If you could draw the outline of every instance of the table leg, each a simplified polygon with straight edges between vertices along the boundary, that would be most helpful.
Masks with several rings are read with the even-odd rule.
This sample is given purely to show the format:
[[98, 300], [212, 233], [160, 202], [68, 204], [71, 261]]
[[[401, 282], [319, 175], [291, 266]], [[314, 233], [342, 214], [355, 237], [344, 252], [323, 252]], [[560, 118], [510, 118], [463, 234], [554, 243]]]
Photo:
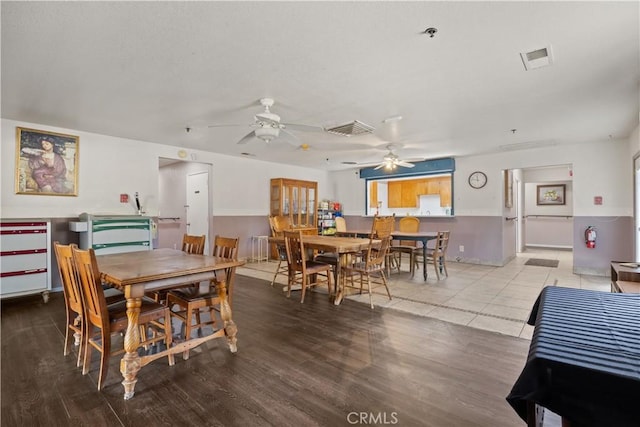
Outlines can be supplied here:
[[141, 297], [132, 297], [128, 296], [126, 305], [128, 322], [127, 328], [124, 339], [124, 348], [126, 352], [121, 361], [120, 370], [124, 378], [122, 382], [125, 389], [124, 399], [129, 401], [134, 395], [134, 390], [137, 380], [136, 376], [141, 367], [140, 358], [137, 352], [140, 341], [138, 320], [142, 301]]
[[344, 296], [344, 280], [342, 277], [342, 267], [348, 263], [349, 253], [339, 253], [338, 256], [338, 263], [336, 266], [337, 269], [335, 277], [336, 281], [335, 285], [336, 289], [335, 294], [334, 305], [340, 305]]
[[237, 326], [233, 321], [231, 308], [228, 302], [226, 286], [226, 280], [215, 280], [218, 297], [220, 298], [220, 313], [224, 326], [224, 328], [231, 353], [237, 353], [237, 340], [236, 336], [237, 332]]
[[423, 277], [426, 282], [427, 279], [427, 245], [425, 240], [423, 243]]

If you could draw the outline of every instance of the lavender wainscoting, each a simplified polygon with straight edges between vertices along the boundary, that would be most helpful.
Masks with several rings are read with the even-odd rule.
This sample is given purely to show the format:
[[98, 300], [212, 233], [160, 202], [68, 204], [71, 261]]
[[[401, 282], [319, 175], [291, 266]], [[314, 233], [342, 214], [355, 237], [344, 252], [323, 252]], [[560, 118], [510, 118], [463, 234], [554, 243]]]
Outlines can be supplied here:
[[[503, 249], [503, 227], [504, 218], [500, 216], [473, 216], [439, 217], [420, 217], [420, 231], [443, 231], [447, 230], [451, 232], [447, 254], [447, 260], [494, 266], [503, 266], [512, 258], [513, 254], [505, 256]], [[372, 224], [372, 217], [352, 216], [344, 216], [347, 223], [347, 229], [370, 229]], [[464, 252], [459, 251], [460, 246], [464, 246]]]
[[239, 244], [238, 259], [249, 259], [251, 256], [251, 240], [252, 236], [270, 236], [271, 234], [267, 215], [261, 216], [214, 216], [212, 223], [212, 236], [219, 235], [229, 237], [239, 237]]
[[[603, 276], [610, 276], [610, 261], [634, 261], [634, 218], [629, 216], [619, 217], [578, 217], [573, 220], [574, 229], [573, 238], [573, 272], [579, 274], [587, 274]], [[597, 234], [596, 247], [592, 249], [586, 247], [584, 236], [584, 231], [589, 226], [593, 226], [596, 230]]]
[[[634, 257], [634, 217], [583, 217], [575, 216], [573, 220], [573, 272], [579, 274], [610, 275], [610, 261], [632, 261]], [[431, 218], [421, 218], [421, 231], [451, 230], [451, 238], [447, 255], [447, 260], [479, 264], [497, 266], [505, 265], [512, 257], [503, 249], [504, 218], [496, 216], [459, 216], [450, 218], [435, 217]], [[251, 254], [251, 236], [270, 235], [267, 216], [213, 216], [213, 235], [238, 236], [240, 240], [239, 258], [249, 258]], [[76, 221], [77, 217], [49, 218], [51, 222], [51, 240], [64, 244], [79, 243], [79, 233], [69, 231], [69, 221]], [[367, 229], [371, 227], [372, 217], [345, 216], [349, 228], [358, 229]], [[596, 228], [598, 235], [596, 249], [587, 249], [584, 240], [584, 231], [589, 224]], [[61, 283], [54, 254], [52, 252], [52, 289], [61, 291]], [[464, 252], [459, 251], [460, 244], [464, 246]]]

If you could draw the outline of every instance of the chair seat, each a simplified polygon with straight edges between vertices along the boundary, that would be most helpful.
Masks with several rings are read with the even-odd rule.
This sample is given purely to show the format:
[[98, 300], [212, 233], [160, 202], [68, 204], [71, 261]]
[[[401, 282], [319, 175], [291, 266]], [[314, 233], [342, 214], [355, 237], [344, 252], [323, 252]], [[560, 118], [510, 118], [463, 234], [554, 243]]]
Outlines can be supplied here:
[[204, 292], [200, 291], [199, 287], [190, 287], [192, 288], [177, 289], [170, 292], [173, 297], [181, 298], [182, 300], [187, 301], [194, 303], [200, 300], [205, 300], [209, 299], [218, 298], [218, 292], [214, 289], [210, 289]]
[[124, 293], [117, 289], [113, 288], [105, 288], [104, 291], [105, 298], [107, 305], [109, 305], [120, 302], [126, 300], [124, 294]]
[[[108, 306], [109, 318], [112, 332], [122, 331], [126, 329], [128, 322], [126, 311], [126, 299], [112, 304]], [[140, 309], [140, 313], [138, 318], [138, 322], [140, 325], [148, 323], [153, 320], [164, 317], [165, 306], [145, 297], [142, 300], [142, 305]]]
[[307, 261], [306, 265], [306, 269], [308, 273], [312, 274], [325, 271], [330, 270], [332, 269], [332, 265], [328, 263], [315, 261]]
[[314, 261], [328, 264], [332, 265], [336, 265], [338, 263], [339, 259], [339, 258], [338, 254], [334, 253], [324, 253], [318, 255], [314, 257]]
[[364, 272], [368, 272], [368, 273], [380, 271], [384, 269], [384, 267], [383, 266], [367, 264], [366, 262], [362, 261], [360, 261], [345, 267], [345, 270], [349, 271]]
[[[411, 254], [413, 251], [417, 249], [416, 246], [408, 245], [399, 245], [395, 246], [391, 246], [390, 249], [393, 252], [398, 252]], [[422, 248], [418, 248], [421, 250], [422, 252]]]

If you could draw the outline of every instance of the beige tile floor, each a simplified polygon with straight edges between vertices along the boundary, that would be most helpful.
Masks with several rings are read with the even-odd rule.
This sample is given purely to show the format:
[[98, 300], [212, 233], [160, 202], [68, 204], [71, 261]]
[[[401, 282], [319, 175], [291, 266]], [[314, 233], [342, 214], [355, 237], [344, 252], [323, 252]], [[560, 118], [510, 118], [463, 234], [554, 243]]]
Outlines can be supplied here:
[[[451, 262], [447, 262], [449, 277], [437, 281], [433, 265], [428, 265], [428, 280], [424, 282], [420, 273], [410, 278], [408, 257], [403, 259], [401, 273], [391, 273], [389, 285], [393, 299], [389, 300], [383, 288], [374, 289], [373, 302], [375, 306], [408, 312], [449, 322], [523, 338], [530, 339], [534, 328], [525, 324], [532, 306], [543, 287], [549, 285], [604, 291], [610, 291], [610, 279], [606, 277], [572, 274], [572, 251], [566, 250], [527, 249], [504, 267], [497, 267]], [[271, 281], [278, 262], [264, 262], [249, 262], [236, 273]], [[529, 258], [555, 259], [560, 261], [557, 268], [524, 265]], [[368, 304], [370, 296], [354, 294], [346, 298]], [[283, 284], [287, 281], [281, 274], [275, 282]]]

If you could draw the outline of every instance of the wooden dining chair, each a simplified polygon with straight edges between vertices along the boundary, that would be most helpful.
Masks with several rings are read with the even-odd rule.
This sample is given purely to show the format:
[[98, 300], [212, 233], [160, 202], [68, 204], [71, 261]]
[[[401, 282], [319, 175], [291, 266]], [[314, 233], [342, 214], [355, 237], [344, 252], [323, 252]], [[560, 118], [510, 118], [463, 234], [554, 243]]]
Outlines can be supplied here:
[[[372, 230], [369, 237], [380, 239], [387, 237], [391, 238], [391, 234], [395, 229], [395, 213], [390, 216], [381, 216], [375, 215], [372, 225]], [[384, 256], [385, 256], [384, 263], [387, 274], [389, 276], [392, 269], [396, 269], [399, 271], [398, 261], [396, 260], [395, 255], [388, 248]]]
[[[289, 276], [286, 250], [285, 246], [283, 241], [283, 243], [275, 243], [276, 251], [277, 251], [278, 263], [273, 278], [271, 282], [271, 286], [273, 286], [278, 275], [283, 275], [287, 277]], [[268, 218], [272, 237], [282, 237], [284, 229], [280, 229], [280, 224], [283, 222], [277, 223], [275, 217], [270, 215]]]
[[[181, 250], [186, 253], [192, 254], [203, 255], [206, 241], [206, 236], [204, 235], [199, 236], [195, 235], [184, 234], [183, 236]], [[168, 290], [159, 290], [145, 293], [146, 296], [159, 303], [166, 304]], [[187, 284], [183, 287], [193, 287], [199, 284]]]
[[[56, 241], [53, 244], [58, 269], [63, 287], [63, 292], [66, 311], [67, 327], [65, 333], [64, 349], [63, 354], [66, 356], [69, 352], [70, 332], [73, 331], [74, 345], [78, 348], [77, 367], [80, 367], [82, 362], [83, 348], [82, 343], [84, 335], [84, 325], [83, 321], [84, 313], [84, 307], [81, 292], [81, 287], [78, 281], [76, 268], [71, 245], [63, 245]], [[126, 300], [123, 293], [116, 289], [108, 288], [104, 290], [107, 305]]]
[[336, 232], [346, 232], [347, 228], [346, 221], [344, 217], [339, 216], [335, 218], [335, 224]]
[[[199, 335], [203, 334], [202, 328], [209, 325], [213, 327], [215, 332], [217, 325], [217, 315], [220, 311], [220, 299], [216, 290], [217, 280], [212, 280], [204, 291], [198, 286], [171, 290], [167, 295], [167, 305], [172, 308], [170, 315], [183, 322], [184, 328], [184, 336], [186, 340], [190, 340], [193, 329], [197, 329]], [[237, 260], [239, 238], [216, 236], [214, 240], [213, 256], [228, 259]], [[235, 275], [235, 267], [226, 271], [224, 278], [219, 279], [226, 281], [228, 304], [232, 307], [233, 293], [233, 286]], [[209, 319], [204, 321], [201, 317], [201, 309], [209, 309]], [[187, 360], [189, 356], [189, 348], [183, 354], [183, 359]], [[177, 306], [177, 310], [172, 309]]]
[[[101, 391], [108, 371], [110, 356], [123, 353], [125, 349], [111, 350], [111, 335], [117, 333], [126, 331], [128, 324], [126, 301], [107, 305], [100, 277], [99, 267], [93, 249], [81, 250], [72, 244], [73, 257], [82, 291], [82, 300], [84, 304], [84, 319], [85, 324], [83, 345], [84, 349], [83, 375], [88, 373], [93, 348], [100, 352], [100, 368], [97, 387]], [[148, 346], [163, 341], [168, 349], [171, 345], [172, 339], [169, 309], [165, 306], [149, 299], [143, 297], [138, 318], [139, 325], [152, 328], [153, 332], [149, 339], [142, 335], [140, 346]], [[168, 361], [170, 366], [174, 365], [174, 354], [168, 354]]]
[[331, 292], [333, 272], [333, 267], [329, 264], [307, 259], [308, 256], [302, 240], [302, 231], [299, 230], [295, 231], [284, 231], [285, 244], [287, 255], [289, 273], [289, 277], [287, 289], [287, 297], [290, 297], [292, 285], [301, 284], [301, 303], [304, 303], [306, 289], [315, 286], [326, 283], [327, 285], [329, 297], [331, 297]]
[[[403, 253], [409, 255], [409, 266], [410, 270], [414, 260], [413, 258], [417, 243], [416, 241], [406, 241], [400, 240], [397, 245], [393, 245], [390, 247], [390, 251], [394, 256], [394, 260], [396, 263], [399, 271], [401, 267], [402, 257]], [[398, 230], [402, 232], [418, 232], [420, 225], [420, 219], [412, 216], [401, 217], [398, 223]]]
[[419, 262], [428, 262], [433, 263], [438, 281], [441, 279], [440, 274], [442, 270], [447, 278], [448, 274], [446, 263], [446, 253], [448, 246], [450, 234], [450, 231], [438, 231], [434, 247], [432, 248], [427, 247], [427, 257], [425, 261], [423, 258], [423, 252], [422, 248], [416, 248], [414, 251], [414, 262], [412, 263], [411, 276], [413, 277], [415, 271], [418, 266]]
[[81, 294], [79, 285], [77, 281], [71, 246], [69, 245], [61, 245], [57, 241], [53, 243], [59, 272], [63, 286], [63, 290], [66, 312], [66, 328], [63, 355], [68, 355], [69, 345], [70, 331], [73, 331], [74, 345], [78, 347], [77, 367], [81, 366], [83, 328], [83, 307]]
[[[341, 288], [346, 289], [347, 287], [359, 289], [360, 294], [362, 294], [365, 278], [369, 295], [370, 305], [372, 309], [374, 308], [372, 298], [372, 279], [379, 279], [379, 283], [374, 280], [374, 284], [380, 284], [384, 286], [390, 301], [392, 298], [388, 286], [385, 271], [387, 270], [386, 263], [386, 256], [389, 250], [395, 218], [393, 216], [383, 217], [375, 216], [368, 247], [362, 258], [351, 264], [344, 266], [342, 278], [343, 283]], [[353, 276], [358, 275], [360, 280], [358, 286], [354, 285]], [[351, 280], [351, 285], [347, 285], [347, 277]], [[380, 241], [379, 245], [376, 240]]]

